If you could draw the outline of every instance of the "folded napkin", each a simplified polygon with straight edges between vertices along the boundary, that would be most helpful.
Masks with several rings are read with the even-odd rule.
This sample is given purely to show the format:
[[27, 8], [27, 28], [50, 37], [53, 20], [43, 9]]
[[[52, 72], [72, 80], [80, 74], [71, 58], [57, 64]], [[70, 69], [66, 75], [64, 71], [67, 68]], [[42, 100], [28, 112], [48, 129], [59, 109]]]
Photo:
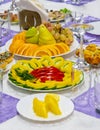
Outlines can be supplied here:
[[[94, 43], [98, 45], [100, 45], [100, 35], [92, 34], [87, 32], [84, 36], [84, 40], [85, 38], [84, 44]], [[89, 43], [89, 41], [90, 41], [90, 42]]]
[[13, 97], [3, 93], [2, 102], [0, 104], [0, 123], [7, 121], [7, 120], [12, 118], [18, 114], [16, 109], [16, 105], [19, 100], [19, 99]]
[[[8, 34], [4, 36], [3, 35], [1, 40], [2, 42], [0, 43], [0, 47], [5, 45], [7, 41], [11, 39], [11, 38], [19, 32], [11, 30], [10, 30]], [[5, 31], [4, 27], [3, 29], [2, 27], [2, 32]]]
[[84, 23], [87, 23], [100, 21], [100, 18], [98, 18], [91, 16], [87, 16], [83, 18]]
[[97, 113], [95, 109], [94, 100], [94, 88], [91, 88], [91, 89], [79, 96], [74, 99], [73, 98], [73, 102], [75, 106], [75, 110], [76, 110], [85, 114], [98, 118], [100, 118], [100, 114]]
[[25, 9], [35, 11], [39, 13], [41, 17], [41, 18], [43, 21], [47, 21], [48, 19], [48, 14], [42, 4], [40, 3], [36, 0], [19, 0], [19, 2], [17, 2], [18, 7], [21, 9]]

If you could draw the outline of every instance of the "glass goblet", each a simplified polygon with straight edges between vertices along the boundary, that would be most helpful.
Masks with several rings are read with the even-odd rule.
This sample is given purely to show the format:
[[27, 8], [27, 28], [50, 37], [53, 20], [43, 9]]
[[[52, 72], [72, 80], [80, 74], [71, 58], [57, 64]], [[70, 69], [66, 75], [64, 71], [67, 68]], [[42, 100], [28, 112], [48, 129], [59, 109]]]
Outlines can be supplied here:
[[3, 86], [3, 70], [4, 69], [0, 68], [0, 104], [2, 102], [2, 98]]
[[2, 7], [0, 9], [0, 30], [1, 36], [0, 34], [0, 39], [5, 36], [9, 34], [10, 28], [9, 16], [9, 12], [7, 11]]
[[84, 17], [83, 13], [79, 12], [74, 11], [76, 12], [71, 12], [69, 15], [69, 17], [66, 17], [65, 20], [65, 25], [63, 26], [68, 27], [74, 24], [83, 23], [83, 15]]
[[16, 27], [17, 31], [21, 32], [19, 31], [21, 31], [19, 24], [19, 8], [16, 3], [16, 0], [12, 0], [9, 10], [9, 13], [10, 25], [11, 30], [15, 30], [14, 27]]
[[78, 59], [74, 67], [76, 68], [83, 69], [87, 69], [85, 68], [89, 67], [89, 65], [86, 61], [85, 63], [83, 50], [84, 38], [84, 34], [88, 31], [92, 30], [93, 28], [93, 26], [88, 24], [74, 24], [70, 27], [72, 31], [78, 33], [76, 34], [80, 37], [79, 41], [80, 39], [80, 54]]

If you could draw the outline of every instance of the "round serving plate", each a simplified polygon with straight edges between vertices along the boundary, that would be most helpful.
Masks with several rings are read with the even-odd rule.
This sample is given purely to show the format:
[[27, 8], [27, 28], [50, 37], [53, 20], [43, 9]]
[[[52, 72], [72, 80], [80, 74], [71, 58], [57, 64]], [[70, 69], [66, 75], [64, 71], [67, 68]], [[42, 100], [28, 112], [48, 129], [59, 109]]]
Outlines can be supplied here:
[[[79, 45], [78, 41], [75, 39], [74, 40], [71, 46], [70, 47], [70, 51], [65, 53], [53, 56], [50, 57], [54, 57], [61, 56], [64, 58], [67, 58], [71, 56], [75, 51], [78, 47]], [[16, 55], [14, 56], [20, 59], [26, 59], [37, 58], [38, 59], [42, 57], [29, 56], [21, 55], [17, 54], [13, 54]], [[11, 39], [7, 41], [6, 46], [6, 50], [10, 51], [9, 50], [9, 47], [12, 42], [12, 39]]]
[[34, 98], [38, 98], [39, 100], [43, 100], [45, 96], [47, 93], [43, 93], [39, 94], [36, 94], [27, 96], [21, 99], [17, 104], [17, 110], [20, 115], [28, 119], [38, 121], [44, 121], [46, 122], [51, 121], [55, 121], [60, 120], [66, 117], [70, 117], [68, 116], [71, 115], [74, 110], [74, 105], [72, 101], [68, 98], [62, 95], [58, 95], [60, 99], [59, 102], [59, 108], [60, 108], [62, 113], [60, 114], [62, 115], [55, 115], [49, 112], [48, 114], [48, 118], [44, 118], [40, 117], [35, 114], [33, 108], [32, 110], [33, 106], [33, 102]]

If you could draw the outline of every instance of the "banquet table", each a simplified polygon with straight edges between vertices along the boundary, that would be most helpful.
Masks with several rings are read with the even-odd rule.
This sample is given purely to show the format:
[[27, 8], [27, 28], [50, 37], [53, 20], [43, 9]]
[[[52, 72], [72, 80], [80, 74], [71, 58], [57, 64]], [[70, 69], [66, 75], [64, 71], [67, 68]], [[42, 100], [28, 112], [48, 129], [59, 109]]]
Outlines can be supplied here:
[[[72, 114], [70, 116], [60, 120], [56, 121], [44, 122], [40, 121], [40, 122], [32, 120], [30, 120], [21, 116], [18, 114], [17, 114], [11, 118], [1, 123], [0, 124], [0, 130], [22, 130], [20, 129], [29, 130], [47, 130], [45, 129], [52, 130], [75, 130], [98, 130], [100, 129], [100, 118], [97, 118], [93, 116], [86, 114], [83, 112], [76, 110], [74, 110]], [[76, 11], [81, 12], [90, 16], [100, 18], [100, 7], [99, 9], [100, 4], [100, 0], [96, 0], [89, 3], [85, 4], [81, 6], [76, 6], [69, 4], [68, 4], [61, 2], [56, 2], [44, 0], [39, 0], [44, 6], [45, 8], [49, 10], [54, 9], [58, 10], [62, 8], [68, 8], [73, 11]], [[3, 79], [3, 93], [4, 93], [13, 97], [18, 100], [28, 95], [38, 93], [36, 92], [28, 91], [15, 87], [8, 82], [8, 72], [9, 71], [5, 72]], [[73, 91], [68, 90], [55, 92], [56, 93], [66, 96], [72, 100], [77, 97], [83, 93], [88, 90], [89, 86], [89, 74], [86, 70], [86, 72], [84, 72], [84, 84], [81, 85], [81, 87], [79, 87]], [[9, 7], [10, 3], [10, 2], [3, 4], [4, 8]], [[99, 24], [95, 31], [96, 33], [96, 31], [100, 33], [100, 24]], [[16, 26], [14, 26], [12, 27], [14, 31], [18, 31], [18, 27]], [[73, 57], [69, 57], [69, 59], [74, 60], [75, 60], [75, 57], [71, 56]], [[14, 64], [16, 61], [17, 60], [14, 60]], [[94, 85], [92, 82], [92, 86]]]

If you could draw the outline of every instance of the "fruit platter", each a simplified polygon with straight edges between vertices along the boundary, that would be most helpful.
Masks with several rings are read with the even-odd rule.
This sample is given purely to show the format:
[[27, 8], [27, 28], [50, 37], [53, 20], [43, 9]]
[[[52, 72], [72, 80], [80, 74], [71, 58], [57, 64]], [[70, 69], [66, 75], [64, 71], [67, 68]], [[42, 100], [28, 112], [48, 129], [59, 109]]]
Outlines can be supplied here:
[[79, 44], [77, 43], [79, 42], [74, 41], [73, 33], [72, 32], [69, 28], [62, 28], [60, 23], [53, 24], [51, 23], [44, 23], [37, 27], [31, 27], [30, 29], [26, 30], [23, 31], [17, 34], [13, 37], [12, 41], [8, 41], [7, 44], [8, 50], [11, 51], [15, 55], [21, 57], [21, 56], [27, 58], [25, 57], [33, 58], [31, 57], [37, 58], [46, 55], [53, 57], [57, 56], [61, 56], [66, 55], [74, 51]]
[[39, 59], [36, 59], [34, 58], [30, 60], [21, 60], [17, 61], [17, 63], [12, 66], [8, 75], [8, 81], [16, 87], [27, 90], [32, 91], [38, 91], [42, 92], [53, 91], [57, 91], [66, 89], [70, 89], [76, 87], [82, 83], [83, 83], [84, 79], [84, 75], [82, 71], [77, 69], [73, 69], [73, 62], [68, 60], [64, 60], [64, 58], [62, 57], [58, 57], [52, 58], [49, 56], [44, 56]]

